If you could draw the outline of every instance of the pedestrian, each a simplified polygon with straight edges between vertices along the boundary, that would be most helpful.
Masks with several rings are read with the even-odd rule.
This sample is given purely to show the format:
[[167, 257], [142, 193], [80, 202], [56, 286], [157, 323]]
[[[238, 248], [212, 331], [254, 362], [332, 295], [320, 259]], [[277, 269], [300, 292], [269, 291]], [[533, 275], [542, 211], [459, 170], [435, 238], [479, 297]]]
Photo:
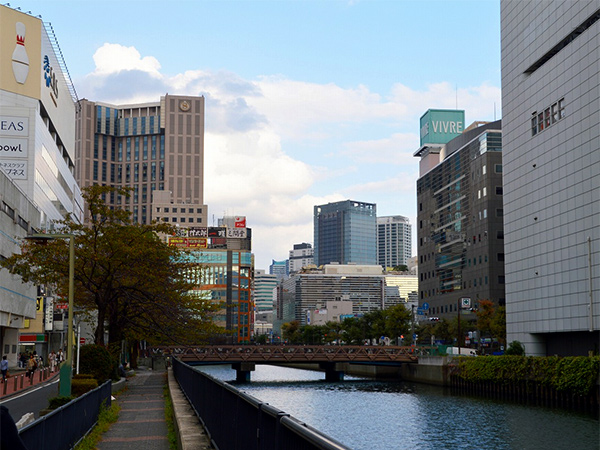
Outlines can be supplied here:
[[29, 378], [33, 378], [35, 371], [37, 368], [37, 363], [34, 355], [35, 353], [34, 351], [34, 354], [31, 354], [27, 364], [27, 375]]
[[57, 355], [57, 363], [59, 364], [63, 362], [64, 358], [63, 350], [61, 349], [59, 349], [59, 351]]
[[52, 373], [55, 371], [57, 355], [55, 355], [57, 354], [53, 351], [52, 350], [49, 356], [50, 369]]
[[0, 363], [0, 369], [2, 376], [2, 380], [5, 384], [7, 380], [8, 366], [8, 362], [7, 357], [8, 356], [4, 355]]
[[27, 368], [27, 364], [28, 358], [26, 353], [24, 352], [23, 351], [20, 355], [20, 366], [22, 369], [26, 369]]

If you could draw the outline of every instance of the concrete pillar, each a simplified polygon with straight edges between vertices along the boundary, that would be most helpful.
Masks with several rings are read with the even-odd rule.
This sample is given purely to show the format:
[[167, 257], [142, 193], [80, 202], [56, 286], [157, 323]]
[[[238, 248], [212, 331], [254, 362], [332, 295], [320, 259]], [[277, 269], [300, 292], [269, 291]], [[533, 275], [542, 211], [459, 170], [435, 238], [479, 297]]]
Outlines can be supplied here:
[[326, 377], [326, 381], [333, 381], [331, 382], [342, 381], [344, 378], [344, 366], [342, 363], [327, 362], [323, 363], [319, 363], [320, 369], [324, 370]]
[[232, 369], [236, 370], [236, 382], [249, 382], [251, 378], [250, 373], [255, 370], [255, 363], [247, 362], [236, 363], [232, 364]]

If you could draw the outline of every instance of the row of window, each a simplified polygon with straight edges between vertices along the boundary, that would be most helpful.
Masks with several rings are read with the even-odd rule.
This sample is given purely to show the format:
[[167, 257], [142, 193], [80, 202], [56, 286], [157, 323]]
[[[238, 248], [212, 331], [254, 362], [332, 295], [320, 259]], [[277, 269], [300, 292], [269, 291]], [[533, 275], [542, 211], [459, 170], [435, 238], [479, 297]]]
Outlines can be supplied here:
[[[175, 207], [166, 207], [160, 208], [162, 207], [157, 207], [155, 212], [161, 212], [161, 208], [163, 212], [171, 212], [175, 213], [179, 212], [184, 213], [186, 212], [186, 208], [188, 213], [194, 213], [194, 208], [187, 208], [183, 207], [179, 208]], [[196, 208], [196, 213], [198, 214], [202, 214], [202, 208]]]
[[532, 113], [531, 126], [532, 136], [534, 136], [545, 129], [553, 125], [566, 116], [564, 97], [538, 113], [536, 110]]
[[3, 212], [9, 216], [14, 221], [16, 216], [16, 223], [27, 232], [29, 229], [29, 223], [19, 215], [17, 214], [16, 214], [15, 210], [8, 205], [8, 204], [3, 201], [2, 204], [2, 212]]
[[[489, 280], [488, 276], [483, 276], [485, 277], [473, 278], [472, 280], [464, 281], [462, 283], [462, 288], [465, 289], [474, 288], [480, 286], [489, 285]], [[428, 290], [424, 291], [420, 291], [420, 298], [423, 299], [429, 298], [440, 295], [440, 293], [446, 292], [435, 288]], [[499, 284], [505, 284], [505, 275], [498, 275], [497, 280]], [[461, 286], [461, 283], [458, 283], [458, 290]], [[447, 291], [450, 292], [457, 289], [452, 289]]]
[[[202, 218], [200, 217], [195, 218], [193, 217], [188, 218], [184, 217], [178, 218], [174, 217], [170, 217], [170, 221], [174, 223], [186, 223], [186, 219], [189, 224], [190, 223], [194, 223], [194, 222], [198, 223], [202, 223]], [[162, 220], [164, 222], [169, 222], [169, 217], [163, 217]]]

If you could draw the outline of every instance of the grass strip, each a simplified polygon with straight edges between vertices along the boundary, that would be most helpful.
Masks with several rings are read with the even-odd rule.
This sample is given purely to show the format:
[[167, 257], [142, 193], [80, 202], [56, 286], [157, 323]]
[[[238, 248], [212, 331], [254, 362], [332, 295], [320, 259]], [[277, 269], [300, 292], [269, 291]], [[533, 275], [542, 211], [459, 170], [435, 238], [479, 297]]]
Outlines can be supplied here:
[[116, 422], [119, 416], [120, 407], [116, 402], [112, 402], [110, 407], [108, 408], [102, 404], [97, 423], [92, 430], [75, 448], [75, 450], [94, 450], [97, 448], [97, 444], [101, 439], [102, 434], [106, 432], [114, 422]]
[[168, 384], [164, 384], [163, 393], [165, 400], [165, 419], [168, 431], [167, 436], [170, 450], [177, 450], [177, 439], [175, 430], [174, 417], [174, 412], [173, 405], [168, 386]]

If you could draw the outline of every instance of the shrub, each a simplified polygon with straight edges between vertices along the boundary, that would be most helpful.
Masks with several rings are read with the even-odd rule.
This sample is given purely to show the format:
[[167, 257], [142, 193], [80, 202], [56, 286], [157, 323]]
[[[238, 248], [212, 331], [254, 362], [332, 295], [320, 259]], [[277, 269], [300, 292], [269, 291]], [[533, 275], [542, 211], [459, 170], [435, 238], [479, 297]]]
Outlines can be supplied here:
[[56, 396], [58, 397], [53, 397], [48, 399], [49, 403], [48, 405], [48, 409], [54, 410], [68, 403], [75, 398], [72, 395], [71, 397], [65, 396]]
[[80, 348], [80, 371], [86, 374], [92, 374], [93, 376], [100, 384], [109, 379], [113, 378], [113, 373], [116, 366], [116, 361], [114, 361], [107, 349], [105, 347], [98, 345], [92, 344], [90, 345], [85, 345]]
[[98, 387], [98, 381], [92, 378], [74, 379], [72, 381], [71, 389], [72, 395], [78, 397]]
[[511, 342], [505, 352], [506, 355], [520, 356], [524, 356], [525, 354], [525, 349], [523, 345], [520, 341], [515, 340]]
[[93, 379], [95, 378], [93, 374], [87, 374], [83, 373], [85, 374], [79, 374], [73, 375], [72, 379]]

